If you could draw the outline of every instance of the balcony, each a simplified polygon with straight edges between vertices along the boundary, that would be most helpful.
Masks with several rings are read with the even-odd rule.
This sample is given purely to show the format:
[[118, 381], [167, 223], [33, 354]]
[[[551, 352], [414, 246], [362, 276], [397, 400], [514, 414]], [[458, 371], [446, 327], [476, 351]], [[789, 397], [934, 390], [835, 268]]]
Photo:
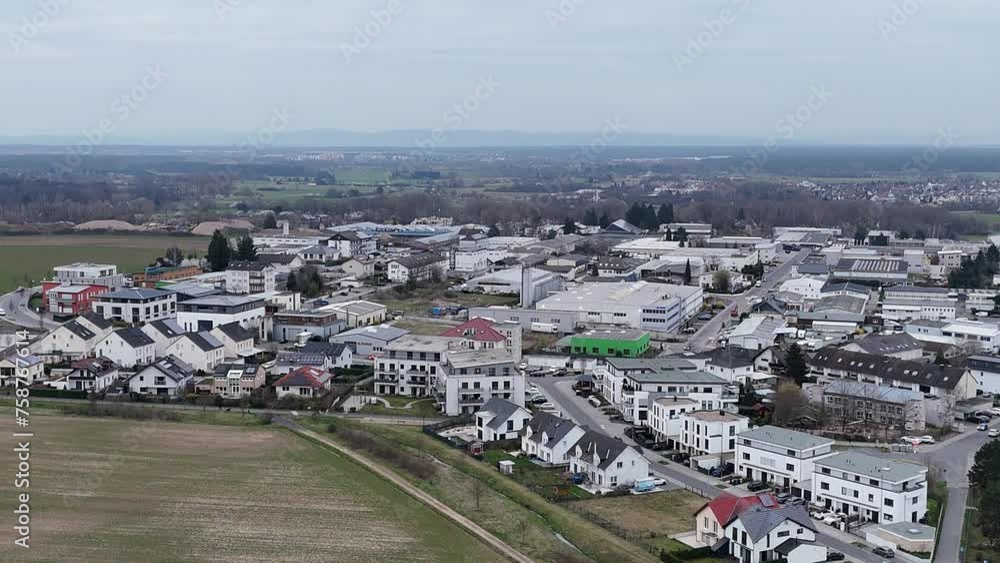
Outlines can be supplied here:
[[374, 377], [374, 381], [377, 383], [396, 383], [400, 377], [394, 374], [376, 374]]

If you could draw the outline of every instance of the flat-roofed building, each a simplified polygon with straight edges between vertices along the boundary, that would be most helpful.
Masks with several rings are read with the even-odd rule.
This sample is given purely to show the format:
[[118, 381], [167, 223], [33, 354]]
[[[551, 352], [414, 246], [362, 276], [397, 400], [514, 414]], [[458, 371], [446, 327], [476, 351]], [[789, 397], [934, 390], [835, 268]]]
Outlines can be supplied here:
[[739, 434], [737, 438], [735, 462], [735, 473], [749, 479], [773, 483], [784, 488], [793, 487], [793, 492], [798, 492], [800, 496], [809, 499], [808, 487], [795, 486], [810, 481], [815, 461], [831, 454], [834, 440], [774, 426], [762, 426]]
[[136, 288], [131, 288], [101, 294], [95, 297], [92, 302], [93, 311], [107, 319], [137, 325], [155, 321], [173, 318], [176, 314], [177, 308], [177, 297], [173, 292], [154, 289]]
[[838, 279], [876, 282], [884, 284], [897, 284], [906, 282], [908, 278], [908, 264], [905, 260], [880, 257], [858, 258], [841, 259], [832, 270], [832, 277]]
[[442, 372], [436, 379], [433, 389], [443, 412], [446, 416], [474, 413], [492, 398], [497, 397], [511, 402], [519, 406], [524, 406], [525, 384], [525, 375], [518, 370], [510, 353], [503, 349], [484, 350], [448, 350], [445, 354], [445, 359]]
[[218, 326], [233, 323], [237, 323], [244, 328], [263, 338], [263, 332], [265, 312], [265, 299], [253, 296], [214, 295], [184, 301], [178, 304], [177, 313], [177, 322], [185, 331], [190, 332], [210, 331]]
[[541, 312], [551, 311], [575, 313], [583, 324], [627, 327], [665, 333], [677, 331], [681, 324], [699, 313], [703, 303], [703, 292], [701, 288], [639, 281], [622, 283], [583, 283], [566, 291], [560, 292], [538, 302], [535, 309]]
[[845, 451], [815, 461], [812, 479], [814, 502], [851, 516], [857, 515], [864, 521], [880, 523], [909, 522], [916, 523], [927, 514], [927, 467], [914, 463], [889, 460], [853, 451]]

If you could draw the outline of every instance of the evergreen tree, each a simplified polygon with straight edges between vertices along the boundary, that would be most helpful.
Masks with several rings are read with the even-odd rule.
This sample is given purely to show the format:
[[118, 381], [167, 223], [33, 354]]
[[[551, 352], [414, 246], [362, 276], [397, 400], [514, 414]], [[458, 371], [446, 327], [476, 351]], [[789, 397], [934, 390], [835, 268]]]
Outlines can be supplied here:
[[232, 250], [228, 239], [223, 235], [221, 231], [217, 230], [214, 232], [208, 248], [207, 259], [211, 270], [216, 272], [225, 270], [230, 261]]
[[692, 275], [690, 259], [686, 261], [685, 269], [683, 275], [683, 281], [684, 285], [690, 285], [692, 279]]
[[298, 291], [298, 287], [297, 278], [295, 272], [290, 272], [287, 278], [286, 285], [286, 290], [293, 292]]
[[500, 231], [496, 224], [492, 225], [491, 225], [488, 231], [487, 236], [490, 237], [496, 237], [500, 236]]
[[589, 226], [595, 226], [599, 225], [599, 219], [595, 209], [591, 208], [586, 211], [584, 216], [583, 223]]
[[575, 222], [571, 217], [567, 217], [564, 222], [563, 229], [563, 233], [568, 235], [569, 234], [575, 234], [577, 228]]
[[265, 218], [263, 226], [264, 229], [277, 229], [277, 222], [274, 213], [268, 213]]
[[650, 230], [656, 230], [659, 225], [656, 210], [651, 204], [644, 207], [643, 210], [642, 222], [639, 226], [643, 229]]
[[674, 240], [682, 242], [687, 242], [688, 238], [688, 235], [684, 227], [679, 227], [674, 235]]
[[674, 209], [672, 203], [668, 203], [660, 206], [657, 213], [657, 220], [660, 225], [674, 222]]
[[611, 223], [611, 221], [606, 212], [601, 214], [599, 221], [599, 226], [606, 229]]
[[785, 363], [785, 375], [795, 380], [800, 386], [808, 373], [808, 367], [805, 355], [801, 348], [798, 344], [793, 342], [786, 352]]
[[664, 240], [667, 241], [672, 241], [674, 236], [672, 231], [668, 227], [665, 232], [664, 235]]
[[234, 258], [237, 260], [253, 262], [257, 259], [257, 251], [252, 239], [249, 235], [245, 235], [238, 241]]
[[628, 209], [625, 215], [625, 221], [636, 226], [640, 226], [642, 223], [644, 212], [643, 208], [637, 201]]

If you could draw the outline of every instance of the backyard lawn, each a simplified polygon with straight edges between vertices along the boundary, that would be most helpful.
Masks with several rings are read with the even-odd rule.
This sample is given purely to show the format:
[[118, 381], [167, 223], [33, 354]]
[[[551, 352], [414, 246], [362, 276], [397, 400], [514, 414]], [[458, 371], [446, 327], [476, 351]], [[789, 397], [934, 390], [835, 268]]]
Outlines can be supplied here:
[[544, 468], [523, 457], [516, 457], [499, 450], [489, 450], [484, 453], [483, 458], [489, 465], [495, 468], [499, 461], [508, 460], [514, 462], [514, 474], [511, 478], [525, 486], [534, 489], [549, 489], [553, 491], [557, 489], [565, 490], [569, 497], [583, 500], [593, 498], [592, 494], [575, 485], [569, 485], [567, 475], [563, 474], [564, 470], [553, 468]]
[[380, 402], [363, 406], [361, 412], [369, 414], [387, 415], [407, 417], [438, 418], [443, 416], [435, 406], [433, 398], [426, 398], [402, 396], [378, 396], [391, 404], [387, 406]]

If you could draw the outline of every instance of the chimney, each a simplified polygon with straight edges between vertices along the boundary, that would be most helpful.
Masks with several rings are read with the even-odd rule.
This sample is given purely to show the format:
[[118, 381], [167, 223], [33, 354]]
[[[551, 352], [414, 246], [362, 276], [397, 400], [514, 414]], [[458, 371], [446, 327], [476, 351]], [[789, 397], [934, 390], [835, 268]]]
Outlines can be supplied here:
[[287, 235], [286, 236], [290, 234], [290, 228], [289, 221], [286, 220], [282, 222], [283, 235]]
[[520, 305], [523, 308], [530, 308], [534, 303], [534, 290], [532, 286], [532, 268], [526, 264], [522, 265]]

